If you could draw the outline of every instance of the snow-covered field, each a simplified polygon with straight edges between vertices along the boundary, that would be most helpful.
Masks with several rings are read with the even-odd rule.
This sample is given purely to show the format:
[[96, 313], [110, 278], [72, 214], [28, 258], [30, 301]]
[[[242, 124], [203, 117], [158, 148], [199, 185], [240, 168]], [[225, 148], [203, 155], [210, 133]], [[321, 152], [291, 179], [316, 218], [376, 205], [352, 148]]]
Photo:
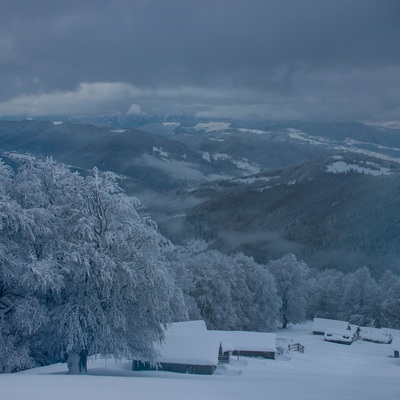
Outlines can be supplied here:
[[90, 362], [87, 375], [75, 376], [66, 375], [66, 364], [57, 364], [52, 366], [34, 369], [14, 374], [0, 374], [0, 400], [66, 400], [74, 399], [97, 400], [159, 399], [168, 400], [184, 399], [195, 400], [205, 399], [288, 400], [338, 400], [348, 399], [355, 400], [400, 399], [400, 359], [393, 358], [391, 345], [373, 343], [358, 341], [349, 346], [325, 342], [322, 336], [311, 336], [311, 323], [300, 326], [278, 332], [278, 337], [285, 340], [285, 346], [292, 341], [299, 342], [305, 346], [304, 354], [294, 351], [273, 360], [254, 359], [248, 358], [233, 359], [231, 365], [219, 367], [213, 376], [184, 375], [159, 371], [147, 372], [133, 372], [129, 361], [117, 363], [110, 360], [97, 359]]

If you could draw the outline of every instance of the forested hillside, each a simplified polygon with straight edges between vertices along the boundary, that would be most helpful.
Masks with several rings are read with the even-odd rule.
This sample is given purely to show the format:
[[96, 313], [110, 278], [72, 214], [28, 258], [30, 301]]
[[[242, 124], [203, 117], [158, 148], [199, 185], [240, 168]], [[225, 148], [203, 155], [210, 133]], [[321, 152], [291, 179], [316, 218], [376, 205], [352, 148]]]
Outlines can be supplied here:
[[[400, 218], [398, 206], [400, 195], [399, 169], [397, 164], [381, 161], [363, 156], [348, 155], [323, 158], [288, 168], [258, 174], [247, 178], [214, 182], [180, 194], [183, 205], [186, 199], [197, 199], [200, 203], [186, 210], [186, 216], [180, 219], [182, 229], [176, 234], [177, 238], [186, 236], [182, 232], [187, 232], [208, 242], [210, 247], [229, 253], [240, 251], [252, 256], [259, 262], [263, 263], [292, 251], [312, 266], [319, 268], [334, 268], [344, 271], [350, 271], [367, 265], [374, 274], [380, 275], [387, 269], [399, 272]], [[173, 229], [174, 220], [172, 219], [160, 226], [167, 231]]]

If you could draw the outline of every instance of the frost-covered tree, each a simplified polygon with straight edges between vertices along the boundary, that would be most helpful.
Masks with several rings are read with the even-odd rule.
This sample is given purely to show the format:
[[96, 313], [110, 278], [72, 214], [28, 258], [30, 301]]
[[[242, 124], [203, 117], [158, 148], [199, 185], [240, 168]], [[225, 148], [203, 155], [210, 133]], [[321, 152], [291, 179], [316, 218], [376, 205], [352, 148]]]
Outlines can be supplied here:
[[271, 261], [267, 264], [269, 270], [275, 278], [277, 289], [277, 293], [281, 300], [280, 317], [283, 329], [287, 327], [288, 323], [297, 323], [305, 320], [307, 311], [308, 291], [308, 284], [307, 280], [309, 272], [308, 266], [303, 261], [298, 261], [293, 254], [289, 254], [279, 259]]
[[308, 279], [308, 286], [309, 290], [308, 299], [308, 306], [307, 317], [311, 319], [317, 317], [337, 319], [342, 301], [343, 295], [345, 276], [342, 272], [332, 269], [320, 271], [314, 269], [310, 271], [310, 275]]
[[385, 326], [396, 329], [400, 329], [400, 277], [396, 275], [389, 271], [387, 271], [382, 277], [380, 282], [379, 289], [382, 301], [382, 325]]
[[242, 254], [232, 256], [226, 255], [214, 250], [188, 257], [183, 259], [175, 265], [176, 274], [185, 295], [185, 300], [189, 310], [189, 317], [193, 319], [201, 317], [206, 321], [207, 326], [211, 329], [219, 329], [232, 330], [236, 329], [265, 331], [276, 327], [278, 316], [279, 300], [277, 296], [275, 282], [272, 276], [266, 268], [257, 264], [250, 258]]
[[[0, 287], [12, 288], [12, 292], [17, 300], [13, 304], [14, 323], [19, 320], [28, 326], [19, 325], [15, 328], [20, 334], [24, 328], [31, 337], [36, 352], [45, 351], [52, 357], [58, 358], [67, 352], [70, 357], [71, 371], [77, 371], [77, 353], [82, 355], [100, 353], [117, 357], [133, 355], [149, 359], [154, 356], [153, 343], [163, 337], [162, 325], [174, 318], [183, 318], [185, 314], [181, 293], [171, 278], [163, 253], [170, 243], [160, 235], [154, 222], [138, 213], [138, 200], [124, 194], [117, 184], [116, 176], [111, 173], [101, 173], [95, 168], [85, 178], [48, 158], [45, 162], [32, 160], [23, 166], [12, 180], [11, 192], [17, 211], [12, 221], [17, 228], [11, 226], [2, 239], [15, 247], [13, 253], [3, 252], [12, 261], [2, 264]], [[40, 318], [36, 318], [36, 325], [31, 322], [28, 311], [29, 299], [34, 300], [36, 312], [43, 311]], [[3, 301], [3, 314], [9, 314], [9, 301]]]
[[253, 259], [241, 253], [232, 256], [232, 263], [235, 268], [235, 273], [237, 286], [233, 292], [233, 299], [238, 304], [237, 311], [239, 323], [236, 329], [255, 331], [268, 331], [277, 327], [279, 319], [279, 310], [281, 303], [278, 295], [274, 277], [264, 265], [257, 264]]
[[198, 314], [205, 320], [209, 329], [235, 329], [238, 322], [238, 316], [232, 298], [232, 291], [235, 286], [235, 278], [229, 257], [217, 251], [209, 251], [184, 259], [180, 264], [176, 266], [179, 282], [182, 287], [187, 299], [191, 299], [191, 303], [189, 318], [194, 318], [193, 313]]
[[340, 313], [340, 318], [347, 320], [351, 323], [362, 326], [374, 326], [381, 317], [381, 304], [377, 282], [371, 276], [368, 267], [363, 267], [346, 276]]
[[46, 210], [36, 206], [22, 204], [23, 199], [18, 196], [19, 191], [15, 175], [1, 162], [0, 167], [0, 371], [13, 371], [32, 365], [33, 361], [29, 354], [28, 336], [33, 334], [46, 320], [46, 310], [38, 301], [38, 296], [43, 295], [54, 283], [58, 284], [58, 272], [52, 268], [53, 264], [52, 257], [48, 254], [37, 255], [36, 237], [49, 235], [48, 224], [50, 217]]

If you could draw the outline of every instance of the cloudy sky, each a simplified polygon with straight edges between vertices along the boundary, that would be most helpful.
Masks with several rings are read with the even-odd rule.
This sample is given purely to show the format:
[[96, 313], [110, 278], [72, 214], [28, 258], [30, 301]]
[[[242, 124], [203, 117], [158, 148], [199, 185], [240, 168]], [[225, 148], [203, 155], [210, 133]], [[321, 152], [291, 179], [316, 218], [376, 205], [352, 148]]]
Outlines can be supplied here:
[[400, 0], [102, 0], [57, 1], [51, 0], [0, 0], [0, 115], [26, 114], [31, 115], [118, 113], [183, 114], [220, 118], [226, 117], [278, 119], [355, 120], [379, 122], [400, 121]]

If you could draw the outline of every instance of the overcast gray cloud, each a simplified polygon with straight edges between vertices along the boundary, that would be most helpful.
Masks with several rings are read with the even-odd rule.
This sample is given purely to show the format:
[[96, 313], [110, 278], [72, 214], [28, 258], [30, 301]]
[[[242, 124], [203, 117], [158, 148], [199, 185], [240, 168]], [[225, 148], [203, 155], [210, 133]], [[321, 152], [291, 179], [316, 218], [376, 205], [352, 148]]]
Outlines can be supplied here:
[[0, 2], [0, 114], [65, 114], [121, 112], [139, 112], [177, 114], [188, 113], [212, 117], [236, 116], [254, 118], [355, 119], [377, 121], [400, 120], [400, 2], [396, 0], [181, 0], [105, 0], [56, 2], [48, 0], [14, 0]]

